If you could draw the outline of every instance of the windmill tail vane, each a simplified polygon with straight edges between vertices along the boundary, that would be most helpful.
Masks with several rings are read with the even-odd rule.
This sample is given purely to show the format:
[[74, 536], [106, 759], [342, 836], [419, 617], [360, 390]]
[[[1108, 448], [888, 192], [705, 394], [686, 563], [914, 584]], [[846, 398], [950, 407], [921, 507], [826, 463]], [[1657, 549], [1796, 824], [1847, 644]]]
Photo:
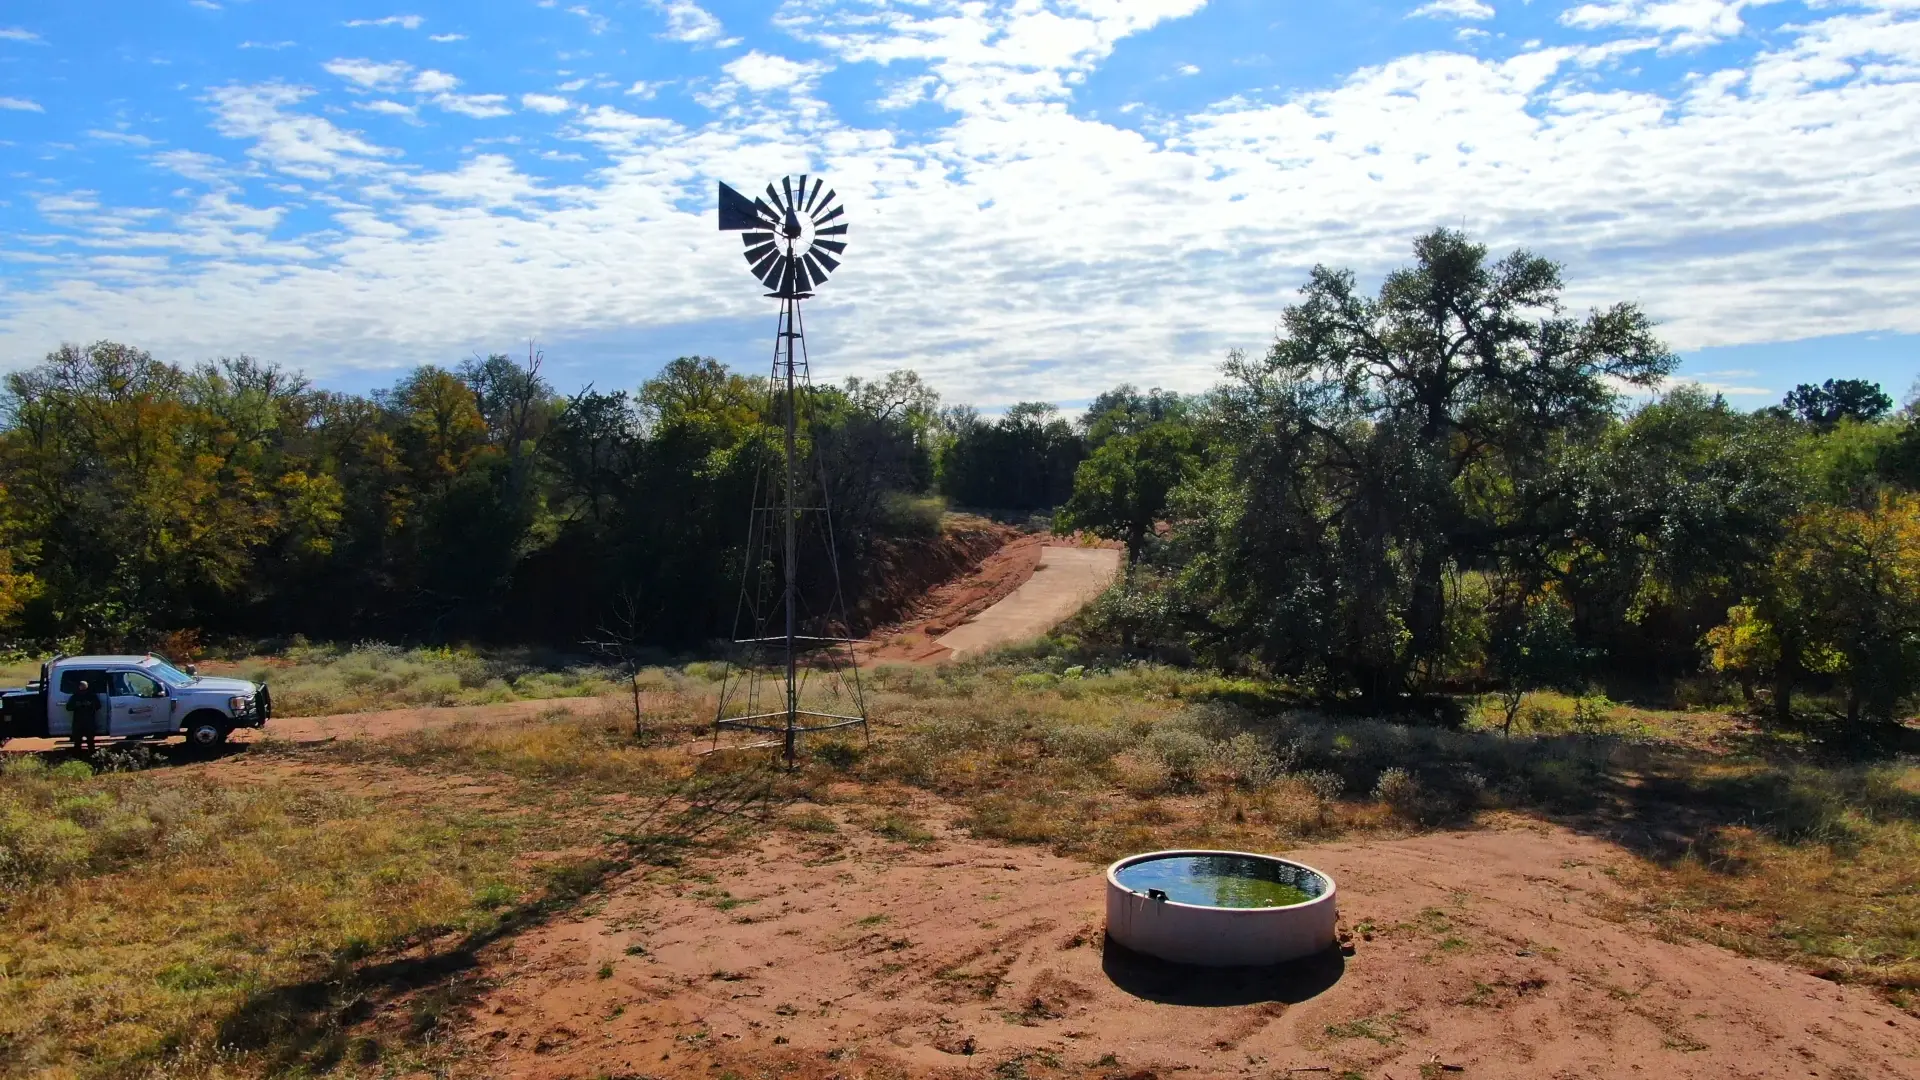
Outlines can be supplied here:
[[[762, 469], [756, 480], [733, 636], [734, 650], [723, 677], [714, 735], [715, 751], [724, 732], [750, 732], [774, 737], [728, 749], [779, 746], [789, 767], [796, 765], [802, 736], [857, 726], [867, 733], [867, 713], [841, 580], [840, 555], [833, 536], [828, 481], [814, 439], [801, 451], [797, 434], [803, 412], [811, 419], [812, 391], [801, 305], [842, 263], [848, 230], [844, 208], [821, 178], [804, 175], [767, 184], [764, 198], [750, 197], [722, 182], [718, 187], [719, 230], [742, 233], [743, 256], [754, 275], [781, 304], [768, 389], [770, 412], [783, 417], [783, 460]], [[823, 589], [804, 585], [801, 564], [810, 558], [827, 566]]]

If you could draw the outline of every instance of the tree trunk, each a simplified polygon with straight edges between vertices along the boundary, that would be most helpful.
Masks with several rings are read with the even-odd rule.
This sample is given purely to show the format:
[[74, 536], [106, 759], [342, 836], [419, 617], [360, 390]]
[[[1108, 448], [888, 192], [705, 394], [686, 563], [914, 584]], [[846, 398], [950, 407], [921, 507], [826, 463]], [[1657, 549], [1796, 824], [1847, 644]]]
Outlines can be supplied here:
[[1776, 722], [1782, 725], [1790, 724], [1792, 717], [1792, 699], [1795, 680], [1791, 665], [1784, 660], [1776, 667], [1774, 682], [1773, 708]]
[[1418, 563], [1409, 598], [1407, 624], [1408, 628], [1409, 670], [1422, 659], [1437, 655], [1443, 650], [1445, 606], [1444, 573], [1446, 563], [1445, 552], [1436, 544], [1424, 547]]

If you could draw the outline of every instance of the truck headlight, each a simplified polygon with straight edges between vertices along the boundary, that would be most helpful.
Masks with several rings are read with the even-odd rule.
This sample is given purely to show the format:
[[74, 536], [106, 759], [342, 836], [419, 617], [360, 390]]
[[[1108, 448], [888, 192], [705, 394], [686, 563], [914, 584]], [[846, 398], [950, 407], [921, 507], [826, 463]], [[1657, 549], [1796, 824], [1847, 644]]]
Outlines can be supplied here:
[[238, 713], [250, 710], [252, 703], [252, 698], [245, 696], [234, 696], [229, 699], [229, 706], [232, 711]]

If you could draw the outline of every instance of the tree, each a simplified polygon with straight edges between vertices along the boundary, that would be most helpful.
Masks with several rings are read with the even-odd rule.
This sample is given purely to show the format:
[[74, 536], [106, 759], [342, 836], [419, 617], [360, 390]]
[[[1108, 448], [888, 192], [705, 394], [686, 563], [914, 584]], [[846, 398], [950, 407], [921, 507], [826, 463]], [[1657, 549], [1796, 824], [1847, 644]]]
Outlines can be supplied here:
[[1783, 402], [1783, 408], [1801, 421], [1821, 431], [1829, 430], [1843, 420], [1870, 422], [1880, 419], [1892, 411], [1893, 401], [1876, 382], [1856, 379], [1827, 379], [1821, 385], [1801, 384], [1787, 394]]
[[1075, 470], [1085, 455], [1084, 443], [1069, 423], [1058, 417], [1056, 406], [1039, 402], [1022, 402], [1010, 408], [1000, 420], [988, 424], [969, 411], [948, 412], [949, 434], [938, 461], [938, 486], [958, 504], [977, 508], [1025, 513], [1052, 511], [1070, 496]]
[[1136, 434], [1152, 425], [1167, 421], [1187, 421], [1193, 409], [1193, 402], [1177, 393], [1154, 388], [1143, 394], [1133, 384], [1124, 384], [1098, 396], [1092, 401], [1079, 422], [1090, 450], [1096, 450], [1109, 439], [1117, 435]]
[[1082, 530], [1126, 543], [1130, 569], [1138, 563], [1157, 522], [1167, 516], [1169, 494], [1197, 471], [1194, 432], [1184, 423], [1163, 420], [1145, 427], [1136, 433], [1109, 437], [1076, 469], [1072, 495], [1055, 518], [1056, 531]]
[[[1677, 359], [1658, 342], [1644, 313], [1625, 303], [1575, 319], [1562, 313], [1560, 267], [1522, 250], [1491, 262], [1484, 247], [1444, 228], [1415, 241], [1415, 265], [1390, 273], [1375, 299], [1359, 295], [1353, 273], [1317, 266], [1266, 357], [1230, 359], [1225, 417], [1235, 431], [1217, 444], [1234, 447], [1224, 493], [1235, 505], [1214, 505], [1236, 525], [1218, 536], [1242, 544], [1261, 534], [1294, 538], [1268, 557], [1297, 558], [1298, 566], [1273, 575], [1293, 595], [1259, 597], [1255, 607], [1312, 607], [1323, 625], [1320, 640], [1347, 651], [1333, 663], [1363, 693], [1398, 692], [1416, 670], [1446, 653], [1448, 574], [1483, 569], [1511, 550], [1538, 549], [1547, 542], [1557, 456], [1569, 442], [1592, 438], [1612, 421], [1616, 383], [1651, 386], [1673, 369]], [[1220, 594], [1269, 577], [1236, 557], [1206, 563], [1236, 573], [1211, 584]]]
[[1730, 609], [1728, 621], [1708, 635], [1715, 666], [1747, 681], [1770, 677], [1774, 685], [1774, 710], [1778, 719], [1790, 719], [1795, 691], [1810, 678], [1830, 678], [1844, 690], [1844, 717], [1889, 722], [1898, 719], [1903, 702], [1920, 689], [1920, 495], [1885, 495], [1870, 509], [1818, 504], [1795, 520], [1765, 579], [1748, 602]]
[[1562, 454], [1553, 479], [1543, 487], [1556, 497], [1544, 506], [1545, 531], [1538, 546], [1509, 548], [1503, 565], [1529, 589], [1552, 584], [1576, 607], [1583, 639], [1619, 663], [1650, 674], [1676, 676], [1694, 672], [1698, 663], [1697, 642], [1752, 588], [1814, 486], [1803, 431], [1770, 418], [1742, 412], [1694, 386], [1682, 386], [1639, 407], [1592, 439], [1574, 443]]
[[1529, 597], [1495, 630], [1490, 651], [1494, 672], [1502, 681], [1500, 697], [1503, 713], [1503, 735], [1508, 738], [1526, 693], [1552, 688], [1575, 693], [1582, 687], [1588, 653], [1579, 646], [1574, 630], [1572, 609], [1561, 598], [1548, 593], [1538, 593]]

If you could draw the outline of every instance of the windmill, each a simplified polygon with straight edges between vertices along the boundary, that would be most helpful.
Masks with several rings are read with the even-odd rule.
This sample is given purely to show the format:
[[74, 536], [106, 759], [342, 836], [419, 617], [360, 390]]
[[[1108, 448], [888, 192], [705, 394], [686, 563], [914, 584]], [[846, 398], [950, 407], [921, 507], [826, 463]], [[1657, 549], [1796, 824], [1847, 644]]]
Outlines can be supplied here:
[[[836, 193], [819, 179], [802, 175], [796, 185], [791, 175], [765, 187], [765, 198], [750, 198], [724, 183], [719, 184], [719, 230], [742, 233], [744, 259], [780, 307], [768, 390], [769, 404], [783, 422], [783, 455], [775, 478], [764, 468], [756, 480], [733, 636], [736, 650], [723, 677], [715, 728], [715, 748], [723, 732], [740, 731], [775, 736], [739, 747], [780, 746], [789, 768], [796, 764], [802, 735], [857, 726], [866, 732], [866, 710], [842, 588], [826, 483], [810, 428], [805, 452], [799, 446], [802, 419], [811, 420], [811, 381], [800, 304], [838, 268], [848, 230]], [[818, 554], [830, 572], [824, 587], [801, 579], [806, 554]]]

